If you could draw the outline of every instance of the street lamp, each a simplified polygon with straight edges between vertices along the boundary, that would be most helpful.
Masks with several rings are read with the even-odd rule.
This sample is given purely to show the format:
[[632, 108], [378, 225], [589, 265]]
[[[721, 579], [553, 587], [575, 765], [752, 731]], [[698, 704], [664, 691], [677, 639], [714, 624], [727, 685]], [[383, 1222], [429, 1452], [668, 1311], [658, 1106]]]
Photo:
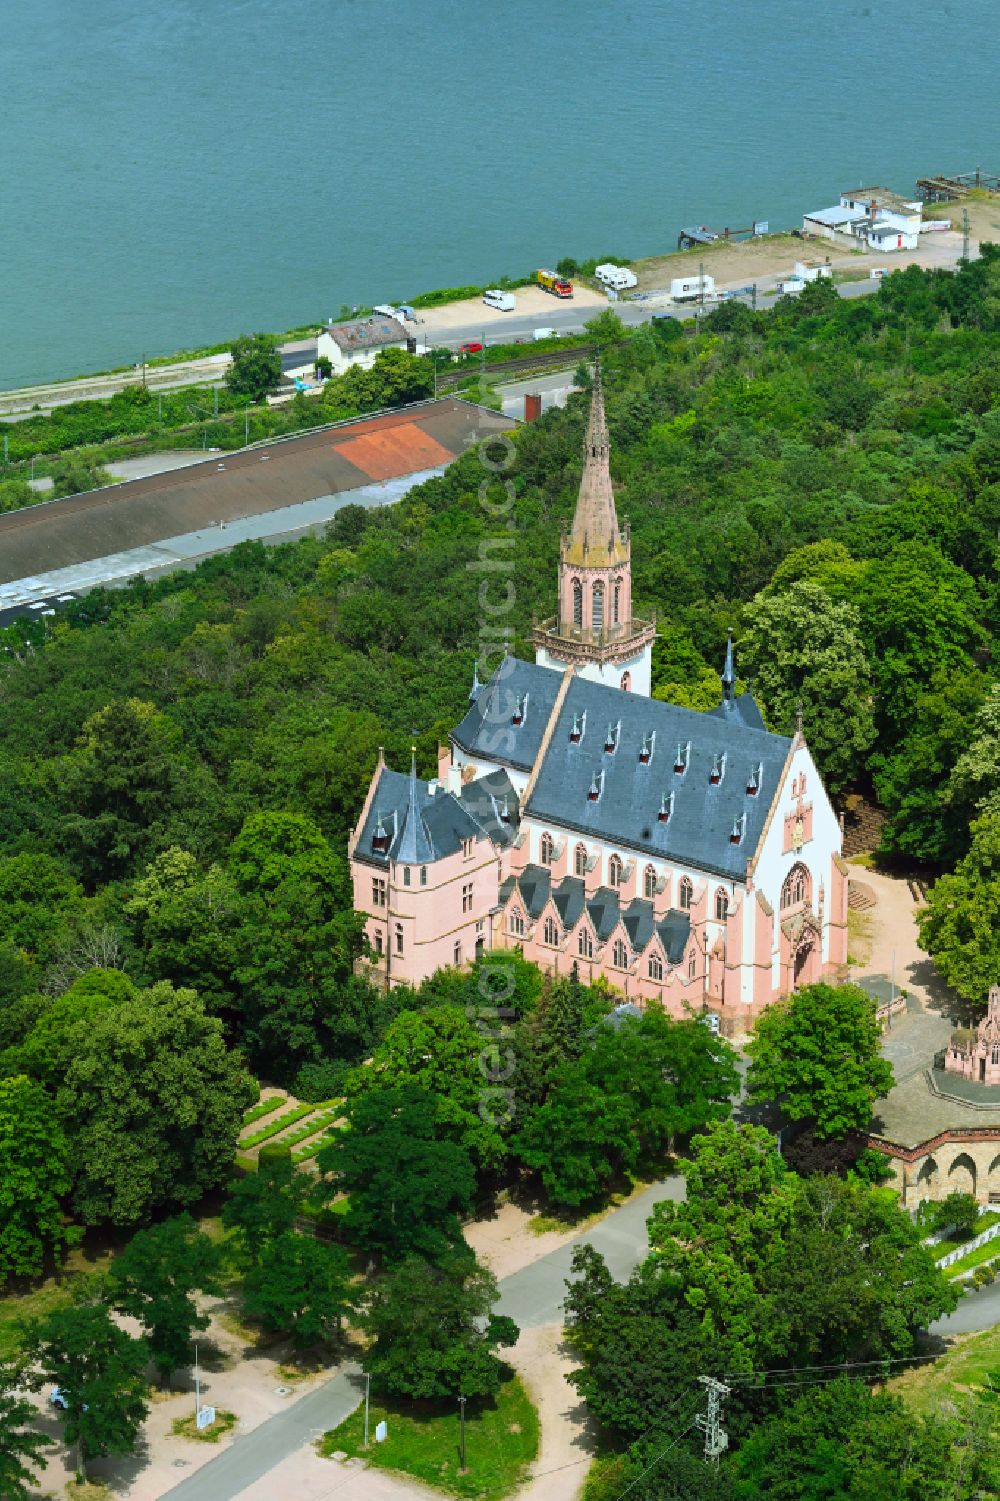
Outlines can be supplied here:
[[465, 1426], [465, 1410], [467, 1398], [461, 1394], [459, 1398], [460, 1410], [460, 1458], [461, 1468], [463, 1472], [466, 1470], [466, 1449]]

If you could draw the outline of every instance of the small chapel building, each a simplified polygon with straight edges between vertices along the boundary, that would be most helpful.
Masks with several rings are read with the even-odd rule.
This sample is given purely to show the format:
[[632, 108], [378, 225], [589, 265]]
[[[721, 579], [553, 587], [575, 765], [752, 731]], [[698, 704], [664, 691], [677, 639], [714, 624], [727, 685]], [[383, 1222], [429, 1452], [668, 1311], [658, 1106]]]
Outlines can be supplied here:
[[517, 948], [547, 972], [606, 979], [637, 1007], [655, 1000], [675, 1017], [715, 1013], [726, 1036], [741, 1036], [768, 1003], [804, 984], [845, 973], [847, 953], [847, 879], [839, 824], [799, 725], [791, 737], [769, 732], [751, 693], [736, 694], [732, 638], [727, 645], [720, 706], [701, 713], [650, 698], [655, 622], [632, 615], [630, 532], [619, 526], [609, 468], [609, 441], [599, 367], [595, 375], [578, 504], [571, 529], [561, 539], [557, 613], [534, 630], [535, 663], [506, 657], [488, 682], [474, 685], [468, 711], [439, 753], [438, 777], [430, 781], [388, 769], [381, 754], [349, 846], [355, 906], [365, 917], [373, 971], [385, 985], [418, 984], [441, 966], [465, 964], [487, 949]]

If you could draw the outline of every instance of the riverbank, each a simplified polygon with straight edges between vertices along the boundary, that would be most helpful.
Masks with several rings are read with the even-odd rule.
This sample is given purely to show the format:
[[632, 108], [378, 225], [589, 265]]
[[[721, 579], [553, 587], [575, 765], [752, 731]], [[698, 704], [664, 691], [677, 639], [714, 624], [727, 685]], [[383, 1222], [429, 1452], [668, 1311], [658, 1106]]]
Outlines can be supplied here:
[[[663, 306], [668, 306], [667, 291], [674, 276], [697, 274], [701, 266], [722, 291], [755, 283], [761, 297], [776, 290], [779, 280], [789, 275], [796, 260], [827, 260], [841, 280], [865, 280], [873, 264], [893, 270], [915, 264], [928, 269], [955, 269], [963, 251], [962, 231], [955, 229], [923, 236], [917, 250], [880, 255], [818, 240], [807, 241], [788, 231], [744, 241], [720, 240], [694, 250], [668, 252], [629, 262], [638, 279], [636, 294], [648, 300], [660, 292]], [[448, 347], [473, 338], [494, 342], [498, 336], [531, 337], [535, 325], [574, 330], [609, 303], [605, 292], [577, 278], [573, 300], [564, 303], [532, 285], [517, 286], [517, 311], [506, 314], [484, 306], [480, 296], [461, 296], [466, 288], [454, 288], [455, 299], [418, 308], [415, 330], [421, 338]], [[77, 401], [107, 399], [125, 387], [142, 383], [155, 392], [222, 383], [229, 361], [226, 344], [154, 358], [140, 365], [57, 382], [0, 391], [0, 422], [15, 421], [36, 410], [48, 410]], [[971, 254], [977, 255], [979, 240], [1000, 240], [1000, 198], [976, 193], [962, 202], [941, 206], [941, 216], [960, 226], [963, 210], [969, 214]], [[302, 326], [277, 336], [285, 354], [307, 347], [323, 320]], [[619, 314], [636, 305], [630, 299], [614, 304]], [[418, 300], [425, 304], [449, 292], [427, 294]]]

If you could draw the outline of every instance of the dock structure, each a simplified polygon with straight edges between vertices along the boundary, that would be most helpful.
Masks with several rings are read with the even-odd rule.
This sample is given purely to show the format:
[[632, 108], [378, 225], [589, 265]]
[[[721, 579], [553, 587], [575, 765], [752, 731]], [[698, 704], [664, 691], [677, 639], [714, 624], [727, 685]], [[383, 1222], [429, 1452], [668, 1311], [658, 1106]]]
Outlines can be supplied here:
[[918, 178], [916, 182], [916, 189], [919, 197], [926, 202], [953, 201], [961, 198], [974, 189], [980, 189], [993, 193], [1000, 193], [1000, 176], [985, 172], [979, 166], [973, 171], [948, 176], [944, 175]]
[[688, 249], [710, 244], [720, 240], [727, 241], [734, 238], [743, 239], [766, 233], [766, 225], [761, 222], [748, 227], [734, 228], [726, 227], [721, 231], [716, 231], [705, 225], [683, 227], [678, 236], [678, 250]]

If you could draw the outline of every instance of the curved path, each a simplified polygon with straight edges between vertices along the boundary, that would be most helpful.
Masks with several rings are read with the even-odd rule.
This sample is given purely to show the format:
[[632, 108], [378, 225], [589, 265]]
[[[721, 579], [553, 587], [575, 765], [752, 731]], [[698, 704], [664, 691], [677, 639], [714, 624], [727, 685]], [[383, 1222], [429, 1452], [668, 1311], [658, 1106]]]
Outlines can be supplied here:
[[[192, 1475], [164, 1494], [172, 1501], [232, 1501], [294, 1453], [343, 1421], [359, 1404], [364, 1389], [357, 1365], [346, 1364], [335, 1376], [237, 1440]], [[655, 1203], [667, 1199], [679, 1199], [683, 1193], [683, 1179], [675, 1177], [639, 1193], [575, 1241], [558, 1248], [500, 1282], [501, 1296], [497, 1311], [511, 1316], [524, 1329], [533, 1329], [559, 1322], [574, 1245], [588, 1243], [603, 1254], [615, 1279], [626, 1278], [647, 1250], [646, 1221]]]

